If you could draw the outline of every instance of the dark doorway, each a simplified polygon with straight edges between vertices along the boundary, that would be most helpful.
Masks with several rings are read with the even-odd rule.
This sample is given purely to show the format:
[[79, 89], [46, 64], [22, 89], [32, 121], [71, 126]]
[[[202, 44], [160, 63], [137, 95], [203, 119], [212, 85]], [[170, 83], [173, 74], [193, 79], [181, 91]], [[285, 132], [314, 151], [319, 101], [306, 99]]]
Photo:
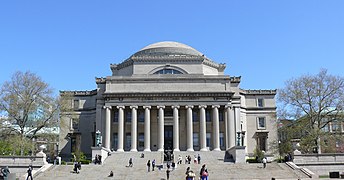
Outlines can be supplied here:
[[173, 126], [171, 125], [168, 125], [164, 126], [164, 149], [167, 150], [172, 150], [173, 148]]
[[167, 126], [164, 126], [164, 161], [172, 161], [173, 157], [173, 126], [169, 125], [165, 125]]

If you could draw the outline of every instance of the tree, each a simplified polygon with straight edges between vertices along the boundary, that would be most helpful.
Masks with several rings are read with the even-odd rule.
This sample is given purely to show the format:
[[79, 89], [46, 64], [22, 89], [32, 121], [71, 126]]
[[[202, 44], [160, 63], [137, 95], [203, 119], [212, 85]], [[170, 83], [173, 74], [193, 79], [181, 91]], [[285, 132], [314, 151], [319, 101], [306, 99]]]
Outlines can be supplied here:
[[[19, 136], [19, 141], [27, 142], [27, 139], [31, 140], [36, 137], [37, 133], [44, 128], [54, 127], [58, 126], [60, 101], [59, 98], [54, 96], [53, 91], [48, 84], [35, 74], [30, 72], [15, 72], [10, 81], [3, 82], [0, 92], [0, 113], [8, 118], [2, 120], [11, 125], [2, 126], [1, 132], [10, 135]], [[24, 155], [22, 151], [20, 155]], [[1, 124], [5, 124], [3, 121]]]
[[316, 75], [305, 75], [298, 78], [286, 81], [284, 89], [279, 90], [278, 99], [281, 106], [279, 113], [282, 118], [298, 120], [303, 132], [302, 133], [301, 144], [313, 146], [319, 154], [321, 153], [320, 138], [324, 132], [322, 129], [326, 126], [328, 126], [330, 122], [343, 120], [344, 91], [344, 77], [329, 75], [325, 69], [323, 69]]

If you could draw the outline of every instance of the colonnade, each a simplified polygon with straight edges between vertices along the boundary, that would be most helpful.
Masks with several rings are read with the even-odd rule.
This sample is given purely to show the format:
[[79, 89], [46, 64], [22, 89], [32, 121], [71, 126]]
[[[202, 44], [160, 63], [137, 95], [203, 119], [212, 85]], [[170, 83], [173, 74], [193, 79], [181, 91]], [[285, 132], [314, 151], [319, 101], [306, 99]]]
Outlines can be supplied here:
[[[111, 147], [110, 139], [111, 135], [111, 109], [118, 108], [118, 139], [117, 152], [124, 152], [124, 112], [125, 106], [104, 106], [105, 112], [105, 136], [104, 140], [105, 148], [110, 149]], [[235, 146], [236, 138], [236, 134], [240, 129], [240, 108], [229, 104], [224, 106], [226, 115], [225, 116], [225, 120], [226, 142], [225, 140], [226, 149]], [[187, 151], [194, 151], [193, 144], [193, 113], [194, 105], [183, 106], [186, 110], [186, 141]], [[213, 151], [220, 151], [220, 135], [219, 111], [220, 105], [211, 105], [212, 111], [212, 119], [213, 125], [212, 129], [214, 137], [213, 140]], [[151, 110], [152, 106], [142, 106], [144, 110], [144, 151], [151, 151], [150, 142], [151, 133], [150, 128], [151, 122]], [[200, 126], [200, 151], [208, 151], [206, 144], [206, 111], [207, 105], [198, 105], [199, 112]], [[180, 151], [179, 146], [180, 139], [179, 124], [179, 111], [181, 107], [178, 105], [171, 106], [173, 113], [173, 151]], [[158, 151], [164, 151], [164, 112], [165, 106], [156, 106], [158, 110], [158, 141], [157, 145]], [[130, 106], [131, 112], [131, 151], [137, 151], [137, 112], [138, 106]]]

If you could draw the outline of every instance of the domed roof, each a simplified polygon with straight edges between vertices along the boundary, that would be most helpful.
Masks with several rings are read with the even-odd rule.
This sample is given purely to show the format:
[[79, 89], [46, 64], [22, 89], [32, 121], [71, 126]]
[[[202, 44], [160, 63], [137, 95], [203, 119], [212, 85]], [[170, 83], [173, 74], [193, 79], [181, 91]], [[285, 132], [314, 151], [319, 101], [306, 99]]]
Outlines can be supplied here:
[[204, 55], [202, 53], [187, 45], [181, 43], [170, 41], [162, 41], [164, 42], [160, 42], [152, 44], [151, 44], [143, 48], [139, 51], [132, 56], [151, 55], [185, 55], [200, 56]]

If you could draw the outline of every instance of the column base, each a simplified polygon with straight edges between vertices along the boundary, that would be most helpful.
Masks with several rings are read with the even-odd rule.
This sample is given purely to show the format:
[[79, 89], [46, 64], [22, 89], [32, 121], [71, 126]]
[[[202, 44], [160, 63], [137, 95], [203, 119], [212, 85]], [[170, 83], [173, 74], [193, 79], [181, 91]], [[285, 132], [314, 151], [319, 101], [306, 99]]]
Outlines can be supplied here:
[[200, 149], [200, 151], [208, 151], [208, 149], [207, 148], [204, 148]]
[[181, 149], [177, 148], [172, 151], [174, 151], [179, 152], [180, 150]]
[[193, 148], [189, 148], [188, 150], [187, 148], [187, 151], [192, 152], [195, 150]]
[[221, 151], [221, 149], [220, 148], [217, 148], [213, 149], [213, 151]]
[[138, 152], [138, 150], [136, 149], [132, 149], [129, 151], [134, 152]]
[[151, 150], [149, 149], [144, 149], [144, 152], [151, 152]]
[[124, 152], [124, 149], [117, 149], [117, 152]]

